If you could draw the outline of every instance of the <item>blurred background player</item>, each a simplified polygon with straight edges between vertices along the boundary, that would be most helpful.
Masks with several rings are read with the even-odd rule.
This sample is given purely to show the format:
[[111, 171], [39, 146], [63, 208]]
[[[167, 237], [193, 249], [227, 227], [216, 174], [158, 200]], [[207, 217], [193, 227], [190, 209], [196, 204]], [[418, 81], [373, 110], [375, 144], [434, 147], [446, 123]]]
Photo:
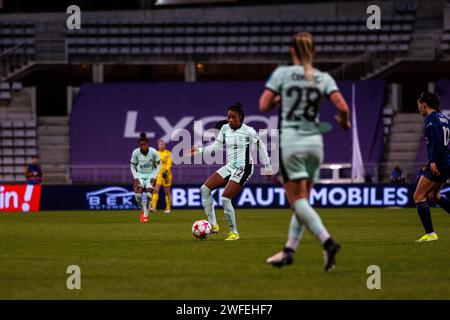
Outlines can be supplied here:
[[153, 194], [152, 205], [151, 211], [156, 212], [157, 205], [159, 196], [159, 192], [161, 185], [163, 186], [165, 195], [165, 199], [166, 207], [164, 213], [171, 213], [171, 194], [172, 174], [171, 170], [172, 164], [172, 156], [170, 151], [166, 149], [166, 144], [162, 139], [158, 143], [158, 153], [160, 157], [161, 161], [161, 169], [157, 177], [156, 184]]
[[43, 175], [41, 166], [39, 162], [39, 158], [37, 155], [33, 155], [31, 159], [31, 164], [26, 165], [25, 168], [25, 175], [27, 183], [28, 184], [41, 184], [42, 182]]
[[205, 211], [212, 228], [212, 233], [218, 233], [219, 229], [216, 219], [212, 194], [213, 190], [222, 186], [226, 186], [221, 198], [226, 220], [230, 228], [230, 232], [225, 240], [239, 240], [240, 236], [238, 232], [235, 215], [235, 211], [232, 204], [232, 199], [239, 193], [246, 182], [248, 182], [253, 173], [254, 167], [254, 163], [250, 153], [250, 148], [251, 144], [256, 144], [267, 175], [272, 176], [272, 169], [266, 147], [255, 130], [251, 127], [243, 123], [244, 119], [244, 112], [240, 103], [236, 103], [228, 108], [227, 119], [227, 123], [225, 124], [219, 122], [215, 128], [221, 127], [219, 133], [213, 144], [207, 147], [203, 148], [192, 147], [188, 154], [193, 156], [197, 154], [209, 153], [213, 151], [217, 152], [223, 148], [223, 145], [227, 145], [227, 164], [223, 166], [210, 176], [201, 187], [202, 201]]
[[340, 246], [329, 234], [317, 212], [310, 206], [309, 199], [310, 192], [314, 182], [318, 179], [319, 169], [323, 159], [323, 139], [319, 127], [319, 104], [322, 97], [327, 96], [338, 110], [337, 120], [340, 126], [345, 129], [350, 128], [348, 107], [333, 78], [327, 73], [313, 68], [312, 64], [315, 52], [314, 40], [311, 34], [303, 32], [294, 35], [290, 51], [294, 66], [279, 66], [270, 77], [266, 84], [266, 88], [260, 99], [260, 111], [265, 112], [270, 110], [281, 102], [279, 123], [280, 137], [280, 168], [282, 179], [289, 203], [294, 211], [291, 220], [288, 238], [284, 250], [267, 259], [268, 264], [279, 267], [293, 263], [293, 257], [305, 227], [319, 240], [324, 249], [324, 265], [325, 271], [331, 270], [335, 264], [335, 255], [340, 250]]
[[[159, 155], [155, 149], [148, 146], [148, 139], [145, 132], [140, 134], [139, 147], [134, 150], [131, 157], [131, 163], [130, 167], [134, 180], [134, 185], [135, 197], [138, 205], [141, 210], [140, 217], [140, 222], [148, 222], [149, 211], [152, 204], [152, 195], [158, 173], [161, 167], [161, 163]], [[143, 190], [145, 190], [146, 202], [145, 208], [143, 206], [143, 201], [142, 196]]]
[[396, 166], [393, 170], [391, 174], [390, 179], [391, 183], [400, 184], [406, 183], [405, 182], [405, 177], [402, 170], [399, 166]]
[[427, 148], [429, 166], [422, 172], [413, 197], [415, 202], [419, 217], [424, 228], [426, 234], [416, 241], [421, 242], [436, 241], [438, 237], [434, 230], [430, 210], [427, 202], [427, 198], [436, 203], [448, 213], [450, 213], [450, 202], [445, 196], [440, 194], [440, 191], [450, 176], [450, 156], [448, 146], [450, 139], [450, 120], [440, 113], [440, 100], [437, 93], [423, 92], [417, 100], [419, 114], [424, 117], [424, 132]]

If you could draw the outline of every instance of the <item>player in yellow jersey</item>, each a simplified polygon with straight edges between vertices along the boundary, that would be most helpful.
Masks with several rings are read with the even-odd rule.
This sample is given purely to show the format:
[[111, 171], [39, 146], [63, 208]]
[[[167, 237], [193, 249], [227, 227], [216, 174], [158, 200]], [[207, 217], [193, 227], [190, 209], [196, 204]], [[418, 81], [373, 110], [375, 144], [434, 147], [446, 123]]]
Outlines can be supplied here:
[[152, 199], [152, 206], [151, 211], [156, 213], [157, 202], [158, 204], [159, 192], [161, 186], [164, 186], [165, 198], [166, 206], [165, 213], [171, 213], [171, 194], [172, 174], [171, 170], [172, 164], [172, 156], [170, 151], [166, 149], [166, 145], [163, 140], [159, 140], [158, 145], [158, 153], [160, 157], [162, 165], [158, 175]]

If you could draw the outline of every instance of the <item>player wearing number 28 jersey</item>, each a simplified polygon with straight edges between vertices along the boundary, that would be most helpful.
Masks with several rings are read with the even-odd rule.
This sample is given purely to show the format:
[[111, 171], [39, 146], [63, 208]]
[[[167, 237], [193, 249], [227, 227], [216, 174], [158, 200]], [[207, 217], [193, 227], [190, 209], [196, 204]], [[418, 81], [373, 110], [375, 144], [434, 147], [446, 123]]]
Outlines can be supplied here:
[[450, 154], [448, 148], [450, 136], [450, 120], [440, 112], [440, 99], [436, 93], [427, 92], [423, 92], [417, 101], [419, 113], [424, 117], [424, 133], [427, 147], [428, 159], [428, 164], [427, 169], [420, 178], [414, 194], [414, 200], [422, 224], [425, 230], [425, 235], [416, 241], [421, 242], [433, 241], [438, 239], [437, 235], [434, 231], [429, 207], [426, 200], [428, 199], [436, 203], [448, 213], [450, 213], [450, 201], [445, 196], [440, 194], [440, 191], [450, 176]]
[[275, 70], [267, 82], [265, 90], [260, 99], [260, 110], [265, 113], [275, 107], [279, 107], [280, 161], [280, 171], [287, 196], [294, 213], [292, 217], [287, 241], [284, 250], [267, 259], [268, 264], [278, 267], [293, 263], [293, 257], [305, 227], [320, 241], [324, 249], [324, 267], [327, 272], [335, 266], [335, 255], [340, 249], [340, 245], [332, 239], [316, 211], [310, 206], [309, 197], [311, 189], [319, 174], [319, 169], [323, 159], [323, 141], [320, 129], [319, 112], [319, 103], [323, 97], [328, 97], [338, 110], [337, 120], [340, 126], [345, 129], [350, 128], [348, 107], [335, 82], [328, 73], [319, 71], [312, 66], [314, 54], [314, 41], [312, 35], [308, 33], [299, 33], [293, 36], [293, 41], [290, 51], [293, 62], [292, 66], [280, 67]]
[[[338, 92], [338, 88], [333, 78], [327, 73], [314, 69], [312, 73], [313, 75], [313, 82], [309, 81], [305, 76], [305, 68], [300, 65], [295, 65], [291, 66], [283, 66], [276, 69], [266, 83], [266, 88], [281, 96], [280, 116], [279, 120], [281, 159], [284, 169], [281, 171], [283, 180], [293, 180], [303, 178], [307, 178], [313, 181], [317, 180], [320, 166], [323, 160], [323, 142], [322, 135], [319, 128], [319, 104], [323, 96], [328, 97], [335, 92]], [[310, 160], [303, 163], [289, 160], [294, 154], [298, 154], [299, 150], [303, 150], [305, 155], [311, 155]]]

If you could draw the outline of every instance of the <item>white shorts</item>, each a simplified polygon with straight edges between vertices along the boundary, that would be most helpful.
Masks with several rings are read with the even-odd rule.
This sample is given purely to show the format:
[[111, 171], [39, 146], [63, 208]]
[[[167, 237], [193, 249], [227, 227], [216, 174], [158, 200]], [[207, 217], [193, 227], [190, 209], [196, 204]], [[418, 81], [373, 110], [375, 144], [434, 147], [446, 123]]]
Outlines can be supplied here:
[[233, 165], [229, 164], [228, 164], [224, 166], [223, 166], [216, 171], [222, 178], [228, 181], [230, 181], [228, 180], [234, 181], [242, 186], [249, 181], [249, 180], [253, 174], [254, 168], [253, 164], [250, 164], [244, 167], [237, 167]]
[[280, 149], [280, 169], [283, 182], [289, 181], [291, 180], [306, 179], [314, 183], [319, 179], [320, 167], [323, 161], [324, 155], [323, 150], [323, 146], [319, 145], [302, 145], [304, 146], [297, 147], [293, 146]]
[[149, 189], [153, 189], [154, 187], [151, 183], [151, 179], [153, 178], [149, 177], [146, 177], [144, 178], [138, 178], [140, 184], [142, 188]]

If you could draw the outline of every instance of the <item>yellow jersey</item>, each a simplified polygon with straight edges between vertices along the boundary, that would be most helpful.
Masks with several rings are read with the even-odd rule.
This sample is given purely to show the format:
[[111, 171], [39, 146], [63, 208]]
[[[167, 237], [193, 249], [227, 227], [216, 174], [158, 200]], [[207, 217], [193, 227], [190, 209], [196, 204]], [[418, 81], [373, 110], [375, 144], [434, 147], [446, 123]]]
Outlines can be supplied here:
[[167, 171], [170, 173], [172, 165], [172, 159], [171, 152], [168, 150], [166, 149], [162, 151], [158, 151], [158, 153], [160, 157], [162, 166], [161, 165], [160, 173]]

